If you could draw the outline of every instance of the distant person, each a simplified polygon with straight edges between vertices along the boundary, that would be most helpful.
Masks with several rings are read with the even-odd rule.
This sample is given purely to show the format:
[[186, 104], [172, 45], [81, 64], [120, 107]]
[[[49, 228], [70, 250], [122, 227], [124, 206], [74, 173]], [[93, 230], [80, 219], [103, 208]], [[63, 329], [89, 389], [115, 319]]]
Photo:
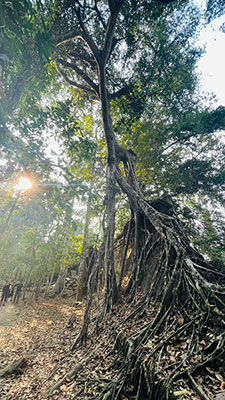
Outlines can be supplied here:
[[11, 301], [13, 301], [13, 297], [15, 289], [15, 285], [16, 286], [14, 282], [11, 282], [10, 287], [10, 291], [9, 296], [11, 299]]
[[15, 292], [13, 302], [17, 304], [19, 300], [23, 286], [24, 285], [20, 282], [18, 282], [15, 286]]
[[1, 305], [4, 306], [6, 301], [7, 301], [10, 293], [10, 284], [7, 282], [3, 285], [2, 290]]

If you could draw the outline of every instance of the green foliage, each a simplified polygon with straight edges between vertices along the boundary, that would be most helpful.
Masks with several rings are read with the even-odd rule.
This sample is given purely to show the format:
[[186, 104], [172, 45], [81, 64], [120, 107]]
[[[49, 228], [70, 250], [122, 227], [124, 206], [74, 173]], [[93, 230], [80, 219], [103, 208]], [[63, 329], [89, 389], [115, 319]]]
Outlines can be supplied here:
[[225, 266], [225, 228], [224, 230], [225, 222], [225, 216], [223, 210], [220, 205], [215, 199], [209, 200], [202, 196], [189, 195], [184, 198], [183, 196], [178, 196], [177, 201], [177, 212], [182, 220], [184, 222], [189, 235], [194, 245], [205, 255], [214, 262], [220, 268]]
[[38, 93], [43, 90], [46, 84], [46, 71], [44, 67], [54, 47], [52, 32], [51, 18], [44, 10], [41, 0], [35, 2], [28, 0], [22, 1], [18, 0], [12, 1], [2, 1], [0, 5], [0, 89], [0, 114], [1, 118], [0, 125], [4, 126], [7, 119], [11, 117], [21, 98], [27, 99], [22, 102], [22, 106], [28, 109]]
[[220, 15], [224, 15], [225, 9], [225, 5], [224, 0], [208, 0], [207, 3], [206, 17], [209, 22], [216, 18], [222, 16]]
[[[21, 199], [14, 211], [1, 245], [5, 264], [1, 267], [3, 273], [9, 264], [27, 274], [33, 279], [40, 273], [47, 276], [52, 267], [58, 272], [63, 265], [71, 265], [78, 260], [82, 246], [82, 235], [84, 224], [73, 211], [74, 200], [86, 202], [91, 198], [90, 215], [92, 219], [102, 213], [105, 184], [103, 174], [106, 162], [106, 148], [102, 134], [100, 110], [95, 101], [98, 96], [98, 73], [94, 58], [86, 44], [81, 40], [64, 41], [60, 46], [54, 46], [71, 31], [75, 31], [79, 24], [78, 2], [63, 0], [54, 2], [50, 1], [13, 0], [0, 2], [0, 118], [1, 142], [4, 146], [7, 163], [2, 168], [2, 177], [6, 184], [12, 180], [15, 173], [24, 170], [33, 175], [40, 184], [37, 191], [24, 204]], [[113, 40], [113, 49], [108, 61], [106, 72], [107, 87], [111, 101], [112, 117], [115, 131], [120, 144], [136, 152], [138, 179], [148, 197], [152, 198], [168, 194], [176, 196], [189, 213], [189, 221], [196, 219], [201, 221], [202, 238], [198, 245], [213, 258], [222, 257], [223, 248], [218, 246], [222, 216], [215, 216], [207, 205], [207, 201], [215, 201], [222, 205], [225, 182], [224, 164], [225, 158], [224, 148], [219, 139], [219, 131], [225, 128], [225, 111], [221, 106], [214, 110], [204, 109], [199, 98], [195, 66], [202, 52], [194, 46], [201, 16], [194, 4], [182, 1], [165, 4], [158, 2], [143, 3], [135, 0], [125, 2], [118, 17]], [[100, 49], [105, 39], [105, 27], [109, 13], [107, 2], [96, 2], [94, 7], [91, 1], [79, 2], [80, 12], [90, 34]], [[57, 136], [61, 144], [61, 151], [56, 162], [60, 172], [56, 172], [53, 162], [45, 156], [45, 141], [48, 134]], [[118, 195], [117, 232], [129, 216], [126, 200]], [[4, 226], [12, 206], [13, 198], [10, 192], [4, 191], [2, 195], [4, 213], [1, 217], [0, 225]], [[209, 0], [207, 9], [211, 19], [221, 13], [222, 5], [218, 0], [214, 10]], [[198, 208], [196, 202], [188, 203], [193, 196], [201, 196], [204, 207]], [[10, 135], [7, 130], [10, 126], [17, 133]], [[69, 88], [65, 87], [62, 78], [66, 78]], [[212, 244], [212, 252], [207, 251], [208, 245]], [[63, 183], [57, 187], [59, 176]], [[75, 67], [82, 70], [80, 75]], [[96, 239], [93, 232], [91, 240]]]
[[[62, 265], [67, 266], [75, 261], [79, 255], [79, 245], [72, 239], [77, 228], [71, 216], [66, 212], [65, 202], [61, 197], [61, 202], [63, 205], [62, 214], [58, 213], [57, 196], [48, 198], [44, 195], [40, 201], [40, 193], [36, 193], [32, 198], [27, 197], [19, 199], [9, 222], [7, 231], [5, 231], [0, 244], [3, 261], [1, 268], [1, 273], [3, 277], [12, 276], [18, 273], [25, 279], [31, 280], [49, 276], [53, 263], [56, 271], [60, 269]], [[9, 216], [9, 206], [11, 202], [4, 207], [4, 215]], [[4, 226], [5, 221], [1, 218], [1, 226]]]

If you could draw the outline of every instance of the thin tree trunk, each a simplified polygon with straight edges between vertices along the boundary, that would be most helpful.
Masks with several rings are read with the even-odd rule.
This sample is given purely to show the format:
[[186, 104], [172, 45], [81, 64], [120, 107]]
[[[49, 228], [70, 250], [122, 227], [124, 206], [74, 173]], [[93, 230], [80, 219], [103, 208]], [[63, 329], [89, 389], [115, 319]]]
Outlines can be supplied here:
[[71, 351], [73, 351], [76, 347], [85, 343], [86, 343], [87, 339], [89, 324], [90, 322], [91, 310], [93, 299], [93, 295], [95, 290], [96, 280], [96, 279], [98, 275], [99, 264], [97, 263], [95, 258], [88, 280], [87, 302], [81, 329], [71, 347]]
[[[117, 287], [115, 274], [114, 261], [114, 243], [115, 221], [115, 182], [114, 178], [110, 179], [108, 177], [108, 189], [106, 214], [107, 216], [107, 222], [105, 242], [105, 306], [104, 313], [108, 313], [111, 312], [112, 306], [115, 302], [117, 298]], [[110, 168], [109, 174], [112, 172]]]
[[125, 264], [128, 250], [131, 234], [132, 222], [133, 216], [132, 216], [129, 222], [128, 230], [127, 233], [125, 246], [124, 248], [122, 260], [120, 274], [119, 280], [118, 289], [121, 289], [122, 282], [124, 275]]
[[50, 289], [52, 284], [55, 271], [55, 267], [53, 263], [50, 273], [49, 281], [48, 285], [46, 285], [45, 295], [50, 292]]
[[91, 189], [88, 197], [86, 213], [85, 219], [84, 234], [83, 244], [81, 256], [80, 258], [80, 262], [78, 276], [77, 300], [78, 301], [82, 301], [84, 294], [84, 287], [88, 279], [87, 274], [86, 250], [87, 249], [88, 241], [88, 237], [90, 221], [90, 215], [91, 195]]
[[40, 278], [36, 284], [36, 286], [34, 290], [34, 300], [37, 302], [39, 298], [41, 290], [41, 289], [43, 282], [43, 278]]
[[17, 196], [13, 203], [8, 216], [2, 230], [0, 234], [0, 242], [1, 244], [5, 231], [6, 231], [9, 224], [9, 222], [13, 214], [13, 212], [16, 206], [18, 201], [18, 197]]
[[141, 242], [141, 229], [140, 214], [140, 210], [136, 210], [134, 214], [135, 227], [134, 246], [134, 258], [133, 265], [134, 265], [131, 277], [129, 283], [127, 287], [127, 291], [126, 292], [130, 294], [129, 302], [133, 302], [135, 299], [136, 292], [138, 284], [139, 272], [140, 267], [139, 260], [141, 252], [142, 243]]

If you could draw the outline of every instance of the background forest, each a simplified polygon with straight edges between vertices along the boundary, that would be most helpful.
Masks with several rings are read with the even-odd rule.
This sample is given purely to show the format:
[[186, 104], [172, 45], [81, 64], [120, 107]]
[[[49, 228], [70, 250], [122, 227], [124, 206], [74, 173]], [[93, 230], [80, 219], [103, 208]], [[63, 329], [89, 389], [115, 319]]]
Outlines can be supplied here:
[[[169, 385], [158, 385], [155, 393], [151, 392], [140, 348], [149, 338], [163, 330], [178, 309], [184, 313], [185, 326], [189, 329], [194, 323], [192, 318], [200, 315], [199, 332], [192, 332], [192, 344], [186, 352], [192, 352], [206, 322], [218, 321], [212, 343], [218, 342], [224, 305], [225, 217], [224, 213], [225, 161], [224, 137], [225, 121], [225, 107], [218, 105], [216, 109], [210, 95], [201, 95], [196, 66], [204, 51], [196, 45], [201, 28], [224, 13], [224, 2], [209, 0], [204, 10], [197, 7], [194, 2], [179, 0], [129, 0], [90, 1], [50, 0], [20, 0], [0, 2], [0, 78], [1, 210], [0, 217], [1, 279], [21, 279], [27, 287], [33, 283], [38, 287], [51, 283], [54, 277], [58, 277], [57, 290], [63, 287], [66, 274], [72, 270], [78, 273], [77, 299], [81, 300], [87, 293], [87, 305], [82, 328], [71, 349], [86, 342], [93, 294], [102, 289], [105, 295], [99, 322], [111, 311], [123, 292], [130, 303], [135, 304], [138, 292], [144, 295], [142, 306], [154, 302], [161, 303], [156, 318], [124, 344], [121, 351], [127, 358], [132, 352], [136, 358], [131, 360], [128, 369], [136, 365], [131, 381], [118, 379], [108, 390], [106, 399], [120, 398], [121, 390], [132, 383], [136, 388], [132, 398], [141, 399], [148, 395], [150, 399], [169, 398]], [[20, 183], [21, 176], [33, 184], [26, 190]], [[152, 381], [156, 380], [152, 366], [148, 366]], [[216, 350], [223, 348], [225, 337], [223, 336]]]

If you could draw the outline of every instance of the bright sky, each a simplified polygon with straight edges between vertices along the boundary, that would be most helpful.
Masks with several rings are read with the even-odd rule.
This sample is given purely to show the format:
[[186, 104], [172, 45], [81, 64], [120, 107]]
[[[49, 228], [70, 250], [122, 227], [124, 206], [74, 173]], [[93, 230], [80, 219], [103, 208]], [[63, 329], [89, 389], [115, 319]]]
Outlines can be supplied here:
[[201, 59], [198, 64], [198, 70], [201, 75], [201, 85], [204, 91], [209, 91], [214, 92], [218, 100], [216, 106], [222, 105], [225, 106], [225, 34], [220, 29], [222, 23], [225, 23], [225, 15], [216, 20], [212, 23], [208, 27], [203, 29], [200, 34], [200, 45], [205, 44], [206, 46], [206, 53]]
[[16, 190], [14, 191], [19, 191], [19, 192], [28, 190], [32, 188], [32, 184], [31, 180], [28, 179], [28, 178], [21, 176], [16, 184], [14, 189]]

